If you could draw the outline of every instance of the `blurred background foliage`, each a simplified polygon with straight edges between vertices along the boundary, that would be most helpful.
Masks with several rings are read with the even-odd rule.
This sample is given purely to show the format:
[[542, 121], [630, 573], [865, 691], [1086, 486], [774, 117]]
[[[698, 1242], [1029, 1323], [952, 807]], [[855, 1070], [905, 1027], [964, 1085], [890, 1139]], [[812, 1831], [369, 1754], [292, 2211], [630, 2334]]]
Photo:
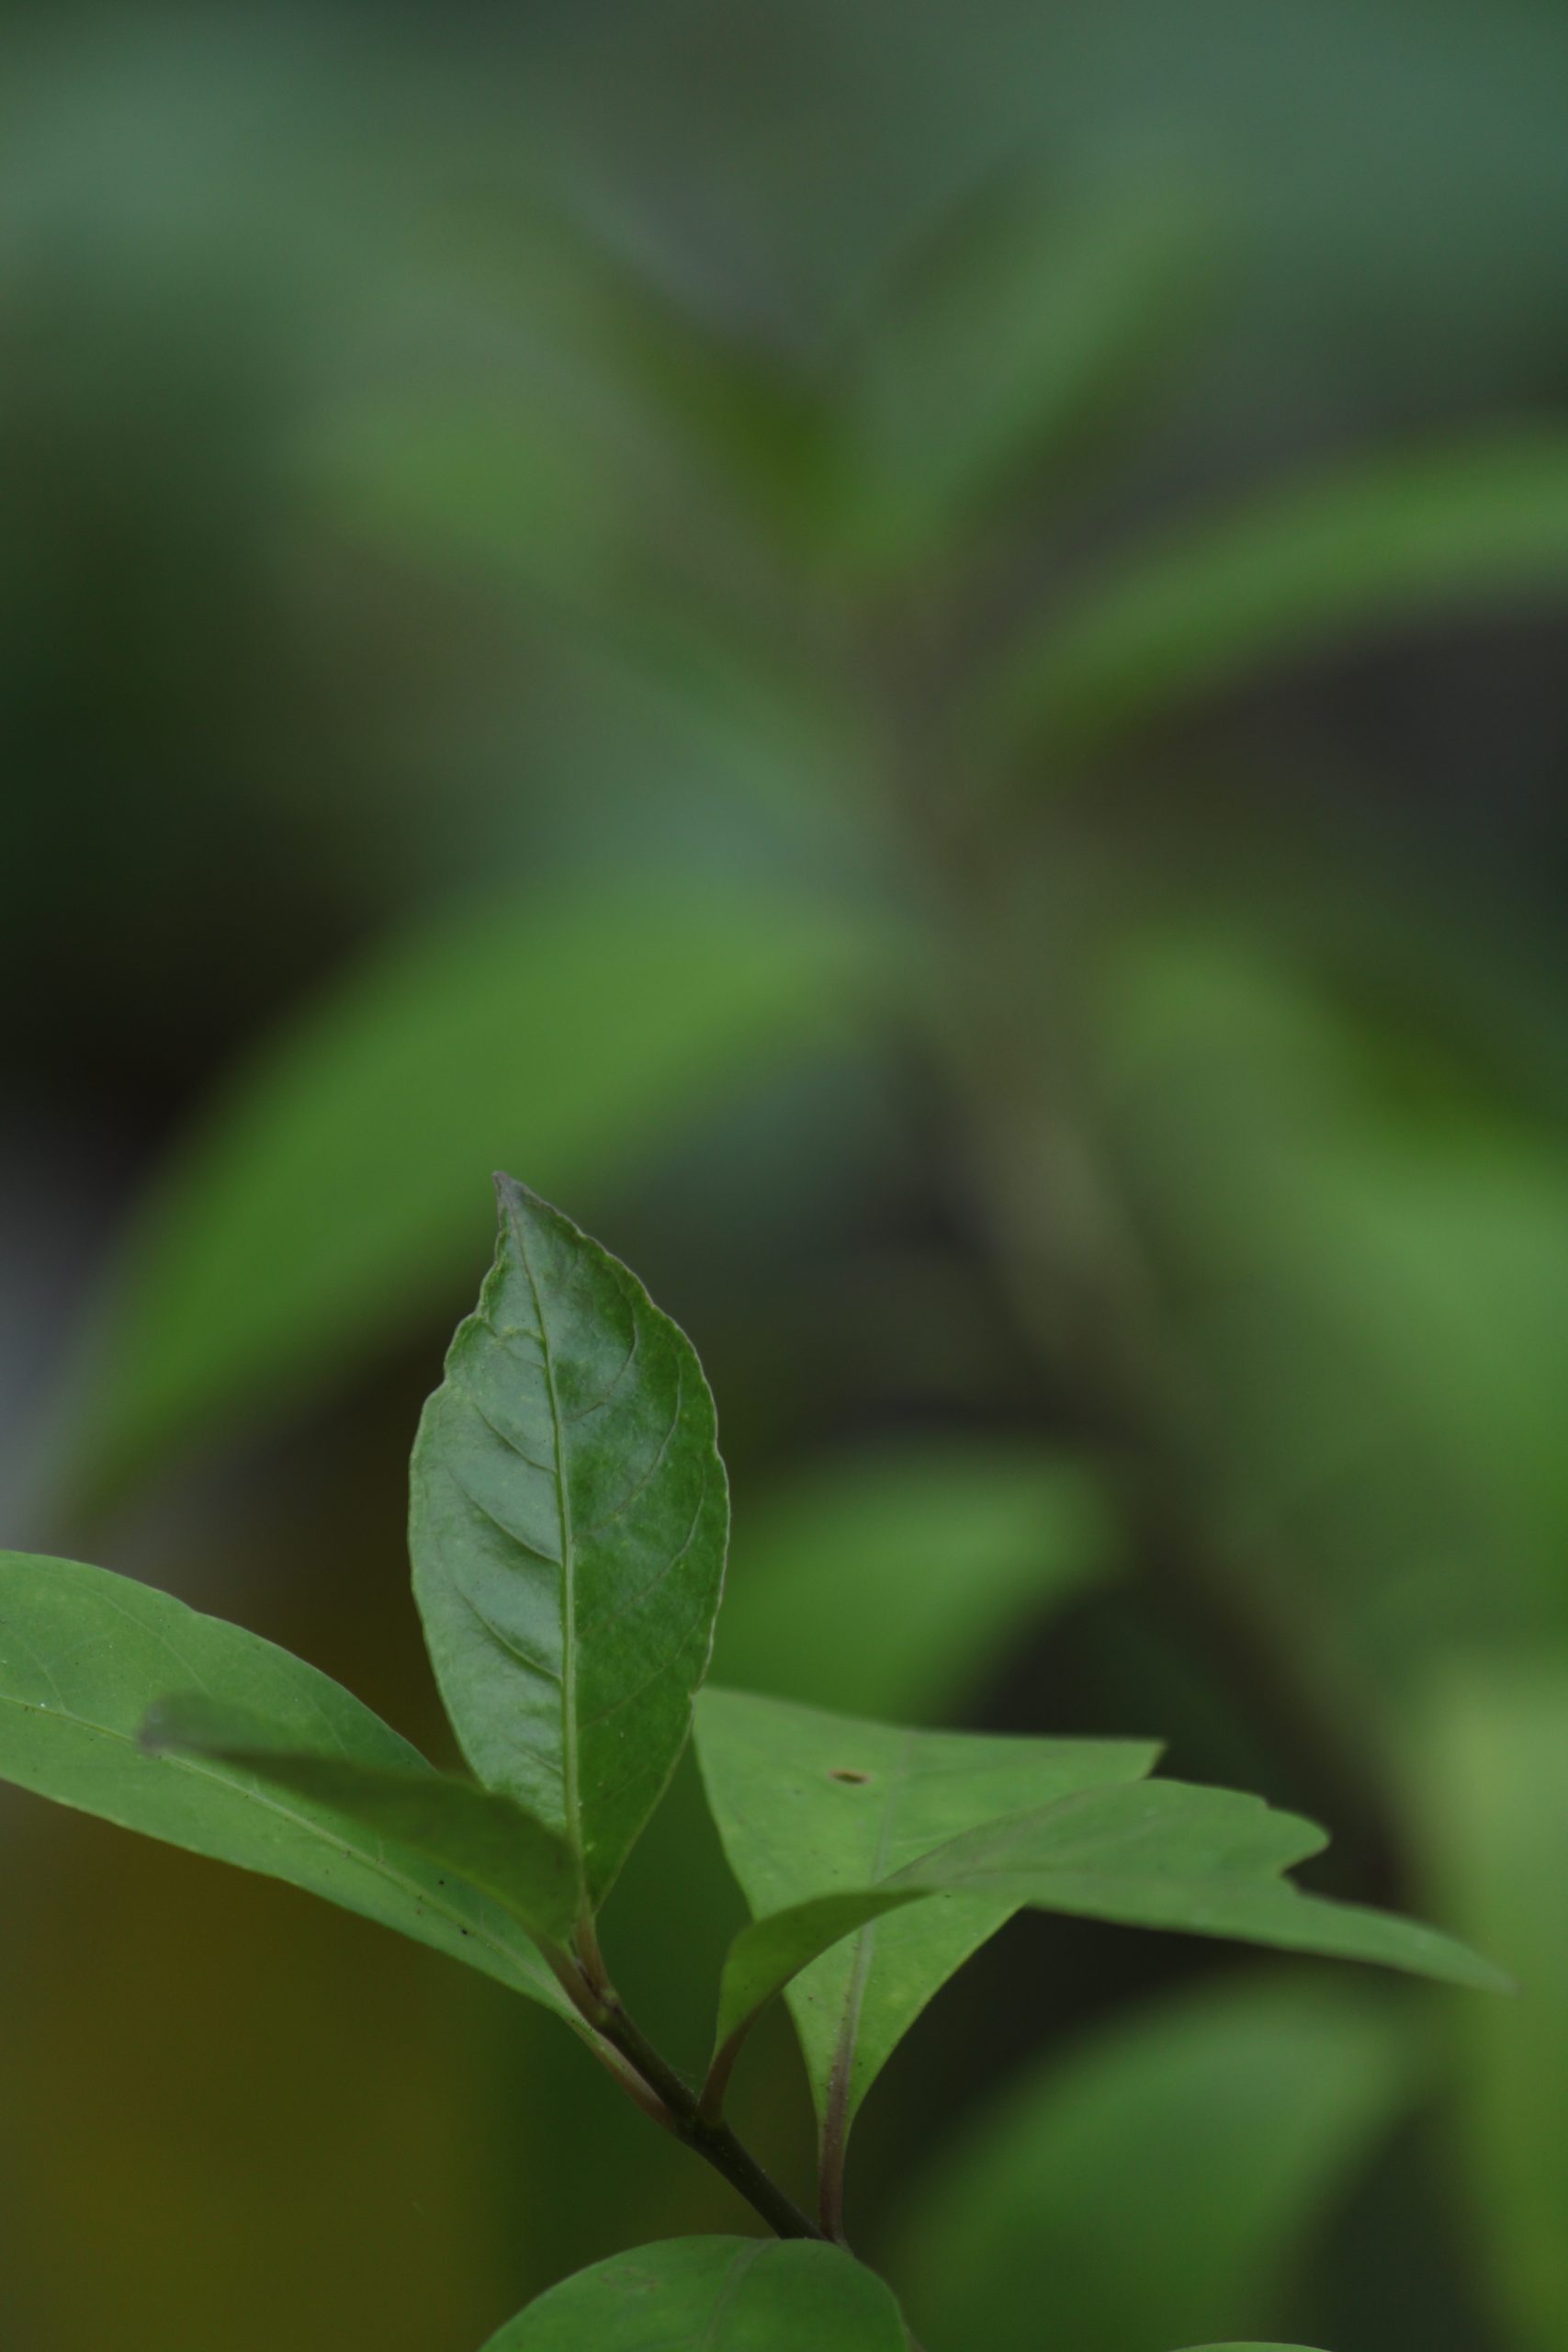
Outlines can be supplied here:
[[[1421, 1905], [1517, 1971], [1521, 1998], [1495, 2003], [1065, 1922], [1019, 1922], [937, 2006], [867, 2110], [852, 2229], [895, 2271], [931, 2352], [1137, 2352], [1269, 2334], [1370, 2352], [1562, 2352], [1568, 2314], [1568, 984], [1562, 946], [1568, 513], [1568, 19], [1534, 0], [843, 5], [727, 10], [709, 0], [381, 12], [151, 9], [9, 8], [0, 101], [0, 693], [7, 720], [0, 1463], [6, 1535], [138, 1572], [306, 1652], [418, 1738], [438, 1738], [401, 1556], [404, 1462], [418, 1404], [488, 1253], [488, 1170], [508, 1164], [602, 1233], [697, 1339], [720, 1401], [737, 1510], [721, 1674], [850, 1710], [1019, 1729], [1162, 1735], [1182, 1775], [1244, 1781], [1329, 1823], [1339, 1891]], [[345, 1917], [0, 1792], [0, 2340], [22, 2352], [341, 2346], [459, 2352], [562, 2272], [648, 2234], [744, 2225], [727, 2191], [650, 2135], [547, 2019]], [[615, 1900], [618, 1973], [694, 2062], [734, 1895], [684, 1776]], [[798, 2065], [776, 2020], [739, 2086], [747, 2127], [789, 2174], [808, 2161]]]

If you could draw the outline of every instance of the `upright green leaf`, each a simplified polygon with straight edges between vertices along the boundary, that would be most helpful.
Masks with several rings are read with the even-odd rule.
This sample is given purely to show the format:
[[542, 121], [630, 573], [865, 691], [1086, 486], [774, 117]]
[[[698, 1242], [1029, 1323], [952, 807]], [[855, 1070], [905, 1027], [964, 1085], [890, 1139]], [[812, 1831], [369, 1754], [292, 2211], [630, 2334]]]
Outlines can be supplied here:
[[954, 1439], [852, 1455], [809, 1472], [739, 1514], [716, 1649], [716, 1673], [734, 1687], [908, 1722], [939, 1720], [973, 1690], [1010, 1638], [1071, 1600], [1106, 1571], [1114, 1541], [1109, 1508], [1087, 1469], [1031, 1446]]
[[[869, 1890], [975, 1823], [1106, 1782], [1133, 1780], [1151, 1770], [1158, 1752], [1153, 1743], [1055, 1740], [906, 1730], [713, 1688], [704, 1693], [697, 1713], [697, 1755], [730, 1866], [758, 1919], [828, 1896]], [[805, 2052], [818, 2118], [841, 2138], [887, 2057], [942, 1984], [1020, 1905], [1010, 1891], [908, 1904], [836, 1944], [793, 1981], [788, 1996]]]
[[561, 1193], [615, 1178], [740, 1078], [821, 1042], [847, 999], [863, 949], [818, 912], [782, 898], [602, 888], [469, 910], [390, 943], [305, 1007], [237, 1073], [170, 1162], [129, 1233], [103, 1328], [84, 1370], [68, 1464], [73, 1491], [104, 1497], [224, 1423], [302, 1399], [350, 1373], [420, 1313], [441, 1306], [470, 1261], [474, 1170], [515, 1162]]
[[1197, 525], [1087, 592], [1075, 613], [1053, 610], [988, 691], [991, 716], [1003, 733], [1086, 753], [1277, 661], [1310, 650], [1369, 623], [1400, 624], [1452, 609], [1568, 589], [1568, 437], [1546, 434], [1360, 464], [1324, 481], [1257, 500], [1216, 525]]
[[783, 2243], [732, 2237], [703, 2237], [665, 2241], [613, 2257], [569, 2278], [539, 2299], [491, 2340], [485, 2352], [907, 2352], [907, 2337], [893, 2297], [881, 2280], [836, 2246], [800, 2241]]
[[441, 1386], [427, 1405], [412, 1453], [410, 1530], [415, 1591], [438, 1681], [465, 1754], [481, 1781], [509, 1793], [564, 1839], [574, 1859], [581, 1908], [596, 1910], [668, 1781], [689, 1732], [694, 1697], [706, 1669], [724, 1569], [729, 1508], [712, 1400], [693, 1347], [623, 1265], [525, 1187], [501, 1176], [499, 1248], [476, 1312], [458, 1327]]
[[1417, 2050], [1405, 2018], [1376, 1986], [1269, 1980], [1205, 1988], [1109, 2025], [1064, 2059], [1058, 2054], [970, 2120], [926, 2172], [894, 2222], [891, 2259], [916, 2329], [931, 2345], [985, 2346], [987, 2352], [1041, 2352], [1040, 2312], [1049, 2309], [1053, 2340], [1077, 2352], [1147, 2352], [1278, 2320], [1293, 2274], [1325, 2221], [1418, 2087]]
[[1460, 1925], [1500, 1953], [1519, 1978], [1520, 1996], [1514, 2003], [1468, 2006], [1453, 2021], [1461, 2064], [1452, 2129], [1457, 2157], [1474, 2198], [1478, 2245], [1505, 2336], [1529, 2352], [1554, 2352], [1568, 2337], [1568, 1671], [1544, 1665], [1457, 1676], [1434, 1700], [1416, 1785], [1426, 1807], [1424, 1832], [1438, 1884]]
[[333, 1680], [276, 1645], [130, 1579], [82, 1563], [0, 1552], [0, 1776], [67, 1804], [191, 1850], [287, 1881], [461, 1960], [570, 2018], [566, 2000], [514, 1917], [457, 1869], [436, 1867], [423, 1845], [405, 1843], [388, 1821], [368, 1825], [329, 1787], [283, 1796], [254, 1771], [222, 1758], [149, 1750], [139, 1738], [149, 1712], [175, 1687], [206, 1693], [210, 1702], [266, 1724], [274, 1739], [286, 1739], [334, 1770], [441, 1788], [440, 1779], [415, 1749]]

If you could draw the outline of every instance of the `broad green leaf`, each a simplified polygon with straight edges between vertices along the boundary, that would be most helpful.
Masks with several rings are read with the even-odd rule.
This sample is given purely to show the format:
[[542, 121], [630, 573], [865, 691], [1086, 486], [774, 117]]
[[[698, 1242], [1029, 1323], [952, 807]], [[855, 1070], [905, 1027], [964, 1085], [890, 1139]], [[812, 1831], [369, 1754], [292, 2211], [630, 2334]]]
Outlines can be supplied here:
[[[1010, 1639], [1104, 1574], [1114, 1542], [1109, 1510], [1092, 1476], [1077, 1464], [1028, 1446], [951, 1440], [852, 1456], [809, 1473], [739, 1514], [716, 1647], [716, 1673], [735, 1688], [903, 1721], [939, 1719], [969, 1694]], [[830, 1621], [835, 1638], [824, 1645], [821, 1628]]]
[[1322, 481], [1255, 501], [1217, 525], [1193, 526], [1086, 592], [1076, 612], [1051, 611], [1036, 637], [1010, 657], [990, 695], [991, 717], [1010, 737], [1025, 736], [1074, 753], [1092, 752], [1269, 664], [1318, 648], [1370, 623], [1401, 624], [1448, 611], [1568, 590], [1568, 437], [1541, 434], [1357, 465]]
[[575, 1921], [576, 1874], [565, 1841], [504, 1795], [424, 1768], [415, 1770], [375, 1768], [332, 1754], [301, 1750], [291, 1736], [258, 1717], [178, 1693], [156, 1705], [142, 1726], [141, 1744], [149, 1751], [207, 1757], [238, 1767], [267, 1787], [282, 1789], [321, 1802], [368, 1837], [386, 1836], [492, 1897], [541, 1945], [564, 1952]]
[[917, 2333], [931, 2345], [984, 2345], [988, 2352], [1041, 2352], [1040, 2312], [1049, 2309], [1053, 2341], [1077, 2352], [1152, 2352], [1279, 2321], [1294, 2274], [1318, 2231], [1419, 2088], [1419, 2063], [1408, 2017], [1376, 1985], [1234, 1980], [1118, 2020], [1033, 2072], [966, 2123], [927, 2170], [894, 2222], [890, 2256]]
[[[727, 1856], [757, 1919], [829, 1896], [863, 1894], [974, 1824], [1106, 1782], [1134, 1779], [1151, 1770], [1158, 1752], [1154, 1743], [1042, 1739], [906, 1730], [712, 1688], [699, 1701], [695, 1733], [701, 1768]], [[909, 1904], [835, 1945], [792, 1982], [787, 1995], [803, 2045], [819, 2119], [844, 2132], [889, 2055], [942, 1984], [1020, 1905], [1010, 1892]]]
[[147, 1751], [139, 1736], [148, 1714], [173, 1686], [183, 1685], [269, 1724], [274, 1736], [368, 1774], [439, 1778], [415, 1749], [333, 1680], [276, 1645], [133, 1580], [82, 1563], [0, 1552], [0, 1775], [29, 1790], [183, 1848], [287, 1881], [464, 1961], [571, 2018], [565, 1998], [521, 1928], [491, 1896], [379, 1826], [369, 1830], [326, 1796], [283, 1797], [245, 1768], [213, 1758]]
[[1147, 1928], [1212, 1935], [1382, 1964], [1480, 1989], [1508, 1992], [1511, 1980], [1448, 1935], [1392, 1914], [1305, 1894], [1281, 1875], [1288, 1868], [1324, 1849], [1327, 1838], [1314, 1825], [1241, 1792], [1170, 1781], [1149, 1781], [1141, 1785], [1095, 1787], [1010, 1818], [980, 1825], [892, 1874], [891, 1884], [908, 1883], [958, 1894], [987, 1893], [1035, 1907]]
[[218, 1426], [297, 1402], [339, 1380], [459, 1284], [471, 1257], [474, 1172], [517, 1161], [558, 1192], [604, 1187], [737, 1082], [829, 1035], [863, 953], [844, 930], [795, 901], [681, 891], [598, 890], [546, 901], [521, 899], [477, 909], [393, 941], [310, 1003], [242, 1070], [178, 1150], [132, 1227], [79, 1403], [70, 1467], [73, 1489], [100, 1498]]
[[729, 1507], [712, 1399], [693, 1347], [623, 1265], [531, 1191], [501, 1176], [498, 1251], [476, 1311], [460, 1326], [416, 1437], [412, 1467], [410, 1538], [415, 1589], [434, 1669], [463, 1750], [480, 1781], [507, 1792], [563, 1838], [573, 1857], [581, 1909], [596, 1910], [666, 1785], [689, 1733], [694, 1696], [706, 1670], [724, 1568]]
[[1520, 1997], [1508, 2004], [1468, 2005], [1452, 2021], [1461, 2060], [1460, 2095], [1453, 2115], [1455, 2152], [1473, 2198], [1479, 2247], [1506, 2341], [1532, 2352], [1556, 2352], [1568, 2333], [1568, 1671], [1545, 1664], [1533, 1670], [1520, 1665], [1453, 1679], [1436, 1697], [1415, 1788], [1425, 1804], [1424, 1839], [1443, 1899], [1461, 1927], [1498, 1952], [1518, 1977]]
[[907, 2340], [897, 2305], [882, 2281], [837, 2247], [800, 2240], [784, 2243], [733, 2237], [702, 2237], [665, 2241], [613, 2257], [560, 2283], [492, 2338], [485, 2352], [907, 2352]]
[[867, 322], [863, 362], [849, 386], [848, 431], [859, 461], [861, 561], [893, 576], [963, 550], [963, 539], [1026, 476], [1060, 464], [1120, 420], [1125, 395], [1186, 337], [1211, 241], [1194, 207], [1148, 187], [1102, 198], [1093, 206], [1064, 206], [1056, 191], [1020, 185], [993, 194], [956, 232], [947, 223], [941, 241]]
[[1485, 1989], [1507, 1990], [1507, 1979], [1448, 1937], [1398, 1917], [1304, 1894], [1279, 1874], [1327, 1842], [1314, 1826], [1237, 1792], [1163, 1781], [1094, 1787], [1032, 1811], [976, 1826], [863, 1891], [845, 1889], [759, 1917], [732, 1944], [723, 1973], [712, 2083], [721, 2088], [740, 2041], [762, 2006], [818, 1957], [864, 1924], [884, 1918], [902, 1899], [993, 1897], [1013, 1908], [1028, 1906], [1138, 1926], [1221, 1936], [1388, 1965]]

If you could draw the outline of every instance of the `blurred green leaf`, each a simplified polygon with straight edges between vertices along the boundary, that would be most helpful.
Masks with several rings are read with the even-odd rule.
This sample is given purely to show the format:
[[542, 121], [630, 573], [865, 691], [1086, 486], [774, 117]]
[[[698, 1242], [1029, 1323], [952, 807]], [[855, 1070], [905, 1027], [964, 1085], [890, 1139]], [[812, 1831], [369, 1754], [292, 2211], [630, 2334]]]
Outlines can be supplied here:
[[837, 2247], [801, 2241], [780, 2243], [729, 2237], [673, 2239], [617, 2256], [559, 2284], [494, 2337], [485, 2352], [636, 2352], [703, 2346], [703, 2352], [906, 2352], [907, 2340], [896, 2302], [883, 2282]]
[[[1088, 1469], [1028, 1446], [953, 1438], [840, 1458], [804, 1474], [740, 1514], [716, 1646], [716, 1672], [726, 1683], [771, 1695], [900, 1720], [929, 1721], [954, 1710], [1016, 1635], [1098, 1579], [1114, 1542], [1108, 1507]], [[825, 1645], [820, 1628], [830, 1620], [835, 1639]]]
[[860, 366], [850, 380], [847, 428], [859, 489], [860, 560], [879, 574], [897, 576], [962, 551], [962, 540], [1029, 476], [1058, 466], [1119, 422], [1129, 392], [1144, 384], [1190, 323], [1212, 243], [1209, 224], [1192, 203], [1149, 187], [1066, 204], [1051, 189], [1018, 185], [992, 195], [943, 234], [865, 323]]
[[1051, 611], [984, 694], [988, 717], [1003, 734], [1077, 757], [1094, 753], [1268, 665], [1306, 654], [1367, 626], [1395, 627], [1447, 612], [1568, 591], [1568, 437], [1518, 434], [1483, 445], [1366, 462], [1311, 484], [1256, 499], [1216, 525], [1190, 527], [1085, 591], [1075, 610]]
[[1483, 1938], [1517, 1976], [1520, 1996], [1509, 2004], [1468, 2005], [1451, 2019], [1463, 2068], [1453, 2131], [1457, 2159], [1475, 2200], [1479, 2245], [1508, 2339], [1535, 2352], [1556, 2352], [1568, 2330], [1568, 1670], [1520, 1665], [1451, 1679], [1433, 1701], [1429, 1736], [1420, 1750], [1425, 1843], [1443, 1900], [1468, 1934]]
[[446, 1774], [389, 1769], [299, 1749], [292, 1735], [244, 1711], [184, 1693], [159, 1702], [143, 1722], [140, 1741], [149, 1753], [212, 1758], [233, 1766], [265, 1786], [287, 1790], [323, 1804], [372, 1839], [389, 1835], [393, 1842], [491, 1897], [542, 1947], [565, 1947], [577, 1916], [574, 1859], [560, 1838], [509, 1797]]
[[572, 1859], [580, 1916], [596, 1911], [667, 1783], [689, 1734], [693, 1697], [706, 1670], [724, 1568], [729, 1511], [712, 1398], [692, 1345], [618, 1261], [525, 1186], [501, 1176], [498, 1250], [476, 1311], [460, 1326], [416, 1439], [412, 1467], [410, 1534], [415, 1592], [437, 1679], [467, 1758], [485, 1784], [503, 1790], [561, 1838]]
[[1210, 1444], [1247, 1525], [1321, 1581], [1388, 1689], [1408, 1689], [1438, 1657], [1481, 1644], [1503, 1651], [1568, 1630], [1568, 1477], [1556, 1405], [1568, 1376], [1568, 1159], [1559, 1140], [1430, 1036], [1379, 1018], [1374, 1004], [1345, 1001], [1316, 975], [1245, 938], [1194, 925], [1163, 934], [1145, 931], [1117, 947], [1099, 1043], [1114, 1150], [1157, 1250], [1192, 1374], [1206, 1387]]
[[834, 919], [784, 898], [600, 888], [484, 908], [397, 940], [307, 1006], [236, 1076], [175, 1154], [131, 1227], [73, 1436], [76, 1491], [102, 1498], [216, 1428], [297, 1403], [342, 1378], [457, 1285], [470, 1261], [476, 1171], [522, 1163], [550, 1191], [602, 1190], [739, 1081], [824, 1044], [846, 1012], [856, 1014], [867, 949]]
[[0, 1774], [40, 1794], [194, 1851], [287, 1881], [460, 1960], [578, 2022], [526, 1935], [492, 1897], [379, 1825], [372, 1829], [324, 1789], [285, 1804], [254, 1773], [235, 1762], [148, 1751], [139, 1738], [147, 1716], [179, 1681], [335, 1766], [440, 1787], [439, 1777], [409, 1744], [329, 1678], [270, 1643], [125, 1577], [69, 1561], [4, 1552], [0, 1556]]
[[[1152, 1743], [1043, 1739], [908, 1730], [710, 1687], [698, 1702], [695, 1731], [698, 1758], [725, 1850], [754, 1916], [762, 1918], [826, 1895], [871, 1889], [973, 1823], [1151, 1770], [1158, 1751]], [[819, 2120], [843, 2136], [888, 2056], [943, 1983], [1024, 1899], [1009, 1891], [910, 1905], [829, 1951], [790, 1985], [788, 1998], [804, 2049]]]
[[1232, 1982], [1114, 2023], [1065, 2060], [1056, 2058], [972, 2120], [916, 2188], [893, 2231], [893, 2258], [915, 2327], [932, 2352], [984, 2344], [987, 2352], [1040, 2352], [1040, 2312], [1049, 2310], [1053, 2337], [1077, 2352], [1164, 2352], [1173, 2340], [1199, 2342], [1229, 2326], [1268, 2325], [1313, 2234], [1414, 2089], [1413, 2051], [1402, 2018], [1387, 2000], [1346, 1985]]

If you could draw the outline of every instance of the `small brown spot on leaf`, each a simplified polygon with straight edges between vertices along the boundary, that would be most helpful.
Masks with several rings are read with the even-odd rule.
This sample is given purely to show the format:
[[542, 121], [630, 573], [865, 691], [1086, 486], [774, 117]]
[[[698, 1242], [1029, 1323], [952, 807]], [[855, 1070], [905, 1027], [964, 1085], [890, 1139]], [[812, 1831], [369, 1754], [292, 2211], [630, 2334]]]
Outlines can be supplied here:
[[829, 1777], [838, 1781], [854, 1785], [863, 1785], [869, 1782], [871, 1776], [863, 1770], [848, 1768], [836, 1768], [829, 1770]]

